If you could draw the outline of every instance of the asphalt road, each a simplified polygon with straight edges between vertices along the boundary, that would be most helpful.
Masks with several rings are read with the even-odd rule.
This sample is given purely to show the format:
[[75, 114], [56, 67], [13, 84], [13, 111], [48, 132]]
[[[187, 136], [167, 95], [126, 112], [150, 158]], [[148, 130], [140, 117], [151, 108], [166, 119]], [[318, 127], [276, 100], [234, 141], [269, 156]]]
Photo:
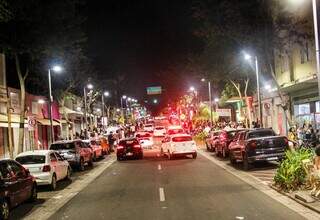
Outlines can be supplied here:
[[142, 160], [132, 160], [116, 162], [107, 169], [87, 187], [73, 198], [66, 205], [53, 215], [50, 219], [95, 219], [115, 219], [119, 220], [126, 219], [136, 220], [173, 219], [260, 219], [274, 220], [279, 219], [303, 219], [301, 216], [222, 169], [201, 155], [195, 160], [190, 158], [182, 158], [169, 161], [163, 158], [156, 157], [157, 151], [146, 153], [147, 157]]

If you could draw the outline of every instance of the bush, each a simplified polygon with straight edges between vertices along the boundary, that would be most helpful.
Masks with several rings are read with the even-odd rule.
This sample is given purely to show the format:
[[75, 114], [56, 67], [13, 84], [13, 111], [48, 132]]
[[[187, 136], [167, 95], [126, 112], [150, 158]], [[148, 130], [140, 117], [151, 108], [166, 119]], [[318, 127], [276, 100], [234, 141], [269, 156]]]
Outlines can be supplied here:
[[313, 151], [309, 149], [302, 148], [296, 151], [289, 151], [289, 149], [286, 153], [285, 159], [280, 163], [280, 165], [277, 170], [274, 179], [276, 186], [280, 187], [282, 189], [287, 191], [290, 190], [294, 190], [301, 186], [301, 185], [305, 183], [306, 177], [306, 171], [304, 170], [302, 161], [306, 159], [311, 159], [313, 155]]
[[208, 136], [208, 133], [204, 131], [202, 131], [198, 133], [194, 136], [195, 139], [201, 141], [205, 140]]

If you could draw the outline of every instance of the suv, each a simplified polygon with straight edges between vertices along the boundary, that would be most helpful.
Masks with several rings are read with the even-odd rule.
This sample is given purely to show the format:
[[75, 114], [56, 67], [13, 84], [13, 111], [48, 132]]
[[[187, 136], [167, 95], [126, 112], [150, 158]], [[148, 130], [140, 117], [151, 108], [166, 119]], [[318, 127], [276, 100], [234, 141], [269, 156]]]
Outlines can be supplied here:
[[80, 140], [73, 140], [71, 141], [59, 141], [54, 143], [50, 145], [50, 150], [55, 150], [63, 157], [69, 162], [70, 166], [77, 167], [82, 172], [85, 168], [85, 164], [92, 166], [93, 164], [93, 153], [91, 149], [83, 142]]
[[127, 157], [131, 157], [139, 159], [143, 159], [143, 150], [139, 142], [136, 138], [128, 138], [126, 139], [122, 139], [117, 146], [117, 160], [121, 160], [127, 158]]
[[28, 200], [32, 202], [37, 199], [37, 185], [34, 177], [30, 175], [30, 172], [17, 162], [13, 160], [8, 159], [0, 160], [0, 219], [9, 219], [9, 215], [10, 209]]

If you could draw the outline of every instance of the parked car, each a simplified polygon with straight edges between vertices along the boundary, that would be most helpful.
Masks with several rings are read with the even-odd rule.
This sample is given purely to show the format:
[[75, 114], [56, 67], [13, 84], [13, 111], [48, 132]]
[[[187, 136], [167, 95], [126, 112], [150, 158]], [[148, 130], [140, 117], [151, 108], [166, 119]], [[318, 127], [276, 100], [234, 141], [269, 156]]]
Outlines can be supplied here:
[[221, 131], [211, 131], [209, 135], [205, 140], [205, 142], [207, 150], [212, 152], [216, 150], [215, 149], [217, 142], [218, 142]]
[[19, 162], [24, 167], [29, 170], [31, 174], [36, 178], [37, 185], [50, 185], [51, 189], [55, 190], [57, 185], [57, 181], [65, 179], [70, 179], [71, 173], [71, 168], [67, 160], [60, 156], [57, 152], [50, 150], [37, 150], [33, 151], [27, 151], [22, 153], [17, 156], [15, 160]]
[[222, 131], [221, 131], [218, 137], [214, 143], [216, 155], [219, 156], [223, 156], [221, 157], [226, 158], [229, 154], [229, 145], [233, 140], [237, 133], [244, 130], [224, 130]]
[[90, 139], [92, 140], [83, 140], [83, 142], [87, 144], [87, 147], [90, 147], [93, 153], [92, 156], [93, 161], [97, 161], [98, 158], [102, 158], [103, 157], [102, 148], [100, 144], [94, 139]]
[[59, 141], [54, 143], [50, 145], [50, 150], [54, 150], [58, 152], [61, 156], [67, 160], [72, 167], [77, 167], [82, 172], [85, 168], [85, 164], [92, 166], [93, 164], [93, 153], [91, 149], [85, 145], [85, 143], [80, 140], [72, 140], [70, 141]]
[[152, 149], [154, 144], [152, 136], [149, 132], [137, 132], [135, 135], [135, 136], [139, 142], [143, 149]]
[[173, 126], [169, 126], [167, 130], [167, 135], [181, 134], [185, 133], [183, 128], [179, 125], [171, 125]]
[[229, 157], [231, 163], [243, 162], [243, 166], [244, 170], [248, 170], [252, 167], [254, 162], [259, 161], [278, 161], [283, 159], [285, 155], [285, 151], [288, 147], [288, 139], [284, 136], [280, 136], [276, 135], [272, 129], [265, 129], [264, 128], [260, 129], [248, 130], [239, 132], [229, 146]]
[[166, 136], [162, 142], [161, 149], [161, 155], [165, 154], [170, 159], [174, 158], [174, 156], [179, 155], [191, 155], [195, 159], [197, 156], [197, 150], [195, 141], [194, 141], [190, 135], [186, 134], [175, 134], [170, 136]]
[[32, 202], [37, 200], [37, 184], [35, 179], [30, 173], [30, 172], [17, 162], [13, 160], [8, 159], [0, 160], [0, 219], [9, 219], [10, 209], [26, 201]]
[[154, 136], [158, 137], [162, 137], [166, 135], [166, 130], [164, 126], [156, 126], [154, 129]]
[[137, 138], [129, 138], [125, 139], [122, 139], [117, 146], [117, 159], [120, 160], [130, 157], [138, 159], [142, 159], [143, 157], [143, 149], [140, 144]]
[[154, 125], [152, 124], [145, 124], [144, 127], [144, 131], [146, 132], [150, 132], [151, 134], [154, 130]]

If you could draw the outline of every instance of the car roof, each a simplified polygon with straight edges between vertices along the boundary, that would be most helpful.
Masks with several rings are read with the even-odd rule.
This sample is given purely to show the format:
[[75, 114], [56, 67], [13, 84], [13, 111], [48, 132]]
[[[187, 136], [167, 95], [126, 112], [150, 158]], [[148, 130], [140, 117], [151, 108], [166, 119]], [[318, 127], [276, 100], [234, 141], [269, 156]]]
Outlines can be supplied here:
[[73, 143], [77, 141], [83, 141], [80, 139], [76, 139], [74, 140], [63, 140], [54, 142], [53, 144], [60, 144]]
[[26, 151], [21, 153], [17, 155], [17, 157], [31, 155], [46, 155], [50, 153], [55, 152], [54, 150], [35, 150], [31, 151]]

